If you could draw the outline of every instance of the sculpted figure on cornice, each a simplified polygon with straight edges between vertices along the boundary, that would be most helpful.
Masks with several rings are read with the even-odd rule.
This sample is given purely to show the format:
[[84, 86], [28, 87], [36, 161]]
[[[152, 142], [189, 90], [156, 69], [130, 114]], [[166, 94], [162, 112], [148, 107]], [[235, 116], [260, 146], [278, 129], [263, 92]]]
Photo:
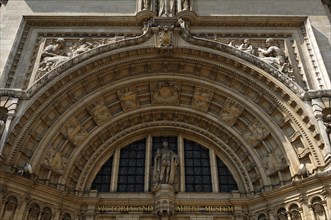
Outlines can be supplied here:
[[259, 57], [264, 61], [274, 66], [280, 70], [283, 68], [285, 68], [285, 54], [280, 48], [275, 45], [274, 40], [273, 38], [268, 38], [266, 41], [266, 49], [258, 48], [259, 53]]
[[179, 95], [180, 89], [175, 85], [167, 81], [163, 81], [156, 84], [151, 84], [151, 86], [152, 102], [155, 104], [179, 104]]
[[93, 48], [96, 45], [94, 45], [86, 40], [87, 39], [82, 38], [80, 39], [75, 43], [71, 49], [72, 53], [72, 55], [73, 57], [85, 52]]
[[220, 114], [220, 118], [227, 124], [230, 126], [233, 126], [237, 120], [244, 110], [244, 107], [234, 101], [230, 99], [227, 99], [225, 102], [224, 106]]
[[203, 111], [207, 111], [209, 107], [211, 100], [213, 96], [213, 91], [208, 90], [200, 87], [196, 87], [194, 93], [192, 101], [192, 107], [199, 110]]
[[137, 99], [137, 95], [136, 90], [134, 87], [128, 88], [127, 88], [120, 90], [117, 91], [118, 96], [121, 102], [121, 105], [123, 109], [123, 111], [128, 111], [136, 108], [139, 107], [139, 103]]
[[[89, 40], [84, 38], [80, 38], [80, 39], [73, 43], [71, 47], [66, 46], [66, 40], [63, 38], [57, 38], [56, 40], [52, 40], [50, 44], [43, 50], [38, 68], [36, 75], [35, 80], [37, 80], [50, 71], [56, 67], [78, 55], [97, 47], [107, 44], [112, 43], [118, 40], [124, 39], [126, 37], [113, 37], [115, 38], [103, 39], [99, 39]], [[70, 45], [72, 42], [67, 43]]]
[[288, 75], [288, 77], [292, 78], [293, 80], [293, 69], [288, 59], [285, 55], [285, 52], [281, 50], [278, 46], [277, 47], [273, 38], [269, 38], [265, 41], [266, 46], [265, 48], [257, 47], [252, 44], [250, 39], [244, 39], [243, 43], [239, 45], [234, 44], [235, 40], [231, 40], [229, 44], [227, 45], [234, 47], [243, 51], [250, 54], [254, 55], [258, 57], [265, 62], [275, 67], [280, 71]]
[[77, 146], [81, 143], [87, 138], [88, 134], [84, 128], [81, 125], [78, 120], [74, 117], [65, 125], [61, 132], [76, 146]]
[[70, 58], [68, 54], [65, 49], [65, 40], [62, 38], [58, 38], [56, 41], [51, 43], [51, 45], [47, 46], [44, 50], [41, 55], [41, 61], [37, 74], [36, 79], [38, 79], [51, 70], [57, 66], [69, 60]]
[[95, 122], [99, 125], [103, 124], [104, 123], [111, 117], [111, 113], [109, 109], [106, 105], [104, 101], [102, 100], [98, 100], [93, 104], [91, 105], [87, 108]]

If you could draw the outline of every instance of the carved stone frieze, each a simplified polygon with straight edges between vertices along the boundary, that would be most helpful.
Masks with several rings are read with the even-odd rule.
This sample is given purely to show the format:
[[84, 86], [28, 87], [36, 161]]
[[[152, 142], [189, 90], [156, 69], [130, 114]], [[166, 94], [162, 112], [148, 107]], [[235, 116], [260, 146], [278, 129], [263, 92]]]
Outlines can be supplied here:
[[270, 132], [266, 129], [264, 125], [257, 121], [256, 122], [248, 126], [249, 131], [244, 134], [245, 139], [253, 146], [254, 146], [268, 136]]
[[242, 113], [244, 111], [244, 107], [234, 101], [230, 99], [227, 99], [225, 102], [224, 106], [220, 113], [220, 117], [224, 122], [230, 126], [233, 126], [238, 118]]
[[59, 173], [62, 173], [66, 166], [68, 162], [68, 158], [62, 155], [61, 152], [57, 152], [56, 149], [49, 149], [47, 152], [43, 162], [43, 166], [44, 165], [48, 167], [52, 170]]
[[199, 87], [196, 87], [194, 93], [191, 105], [194, 108], [203, 111], [207, 111], [208, 109], [214, 93], [213, 91]]
[[131, 87], [123, 89], [117, 91], [118, 96], [120, 100], [123, 111], [127, 111], [135, 109], [139, 107], [139, 103], [137, 99], [137, 95], [136, 88], [134, 87]]
[[150, 85], [152, 102], [154, 104], [179, 104], [180, 90], [180, 86], [173, 83], [171, 83], [168, 81], [160, 81], [162, 82], [154, 83], [153, 83]]
[[104, 101], [105, 100], [99, 100], [89, 106], [87, 108], [93, 119], [98, 125], [100, 125], [104, 123], [111, 118], [111, 114], [110, 110], [106, 105]]
[[278, 147], [277, 149], [272, 152], [268, 152], [263, 155], [262, 156], [261, 158], [262, 164], [265, 170], [267, 175], [271, 175], [287, 166], [287, 162], [282, 152]]
[[71, 118], [61, 131], [61, 133], [67, 137], [75, 146], [77, 146], [83, 142], [88, 136], [88, 134], [84, 127], [83, 127], [77, 119], [78, 118], [72, 117], [74, 118]]

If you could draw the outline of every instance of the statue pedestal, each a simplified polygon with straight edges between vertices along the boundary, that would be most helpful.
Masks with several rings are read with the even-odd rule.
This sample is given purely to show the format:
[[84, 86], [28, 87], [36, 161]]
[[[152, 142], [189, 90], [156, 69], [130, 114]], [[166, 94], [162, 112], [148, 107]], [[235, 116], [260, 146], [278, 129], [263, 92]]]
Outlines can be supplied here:
[[155, 214], [160, 217], [161, 220], [168, 220], [174, 213], [174, 207], [175, 193], [174, 188], [172, 185], [166, 184], [160, 184], [158, 188], [155, 191]]

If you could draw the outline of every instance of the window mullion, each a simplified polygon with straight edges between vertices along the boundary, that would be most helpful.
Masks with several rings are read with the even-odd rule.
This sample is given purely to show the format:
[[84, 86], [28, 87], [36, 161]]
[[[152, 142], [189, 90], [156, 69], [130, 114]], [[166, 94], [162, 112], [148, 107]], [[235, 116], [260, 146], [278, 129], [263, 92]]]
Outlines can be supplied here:
[[211, 172], [212, 182], [212, 186], [213, 192], [219, 192], [218, 175], [217, 171], [217, 167], [216, 156], [213, 148], [211, 148], [209, 149], [210, 159]]
[[114, 154], [114, 158], [112, 170], [111, 184], [110, 188], [110, 192], [116, 192], [117, 188], [118, 173], [119, 167], [120, 153], [120, 149], [121, 148], [117, 147]]

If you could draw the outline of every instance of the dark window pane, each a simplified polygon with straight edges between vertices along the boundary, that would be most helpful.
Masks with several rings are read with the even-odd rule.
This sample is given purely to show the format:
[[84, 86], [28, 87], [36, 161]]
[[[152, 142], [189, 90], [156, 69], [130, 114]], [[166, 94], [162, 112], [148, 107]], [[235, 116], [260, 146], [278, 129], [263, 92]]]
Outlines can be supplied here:
[[90, 189], [97, 190], [100, 192], [109, 192], [110, 190], [111, 173], [112, 169], [112, 165], [113, 157], [110, 157], [104, 165], [102, 166], [94, 180]]
[[122, 192], [144, 192], [145, 160], [145, 150], [146, 140], [144, 139], [139, 141], [132, 143], [128, 146], [121, 149], [120, 158], [119, 169], [118, 182], [118, 186], [117, 191]]
[[211, 192], [212, 190], [211, 174], [210, 167], [209, 150], [192, 141], [186, 140], [184, 142], [184, 153], [185, 159], [184, 157], [185, 167], [185, 176], [186, 192]]
[[238, 188], [237, 184], [228, 168], [223, 162], [220, 158], [217, 158], [217, 166], [218, 174], [219, 186], [220, 192], [230, 192], [233, 190], [238, 190]]

